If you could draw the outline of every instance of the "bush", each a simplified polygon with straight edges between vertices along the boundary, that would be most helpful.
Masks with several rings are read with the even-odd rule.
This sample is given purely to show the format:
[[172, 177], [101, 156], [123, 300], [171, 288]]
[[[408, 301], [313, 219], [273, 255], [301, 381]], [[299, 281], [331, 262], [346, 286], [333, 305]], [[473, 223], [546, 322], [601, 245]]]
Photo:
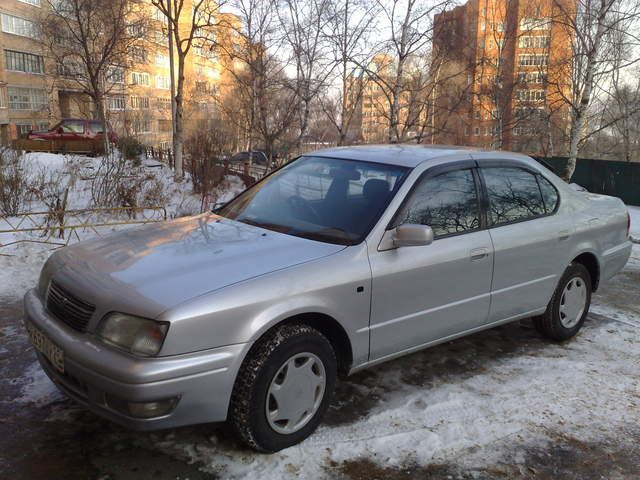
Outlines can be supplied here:
[[226, 168], [218, 160], [222, 155], [225, 143], [223, 136], [216, 131], [200, 131], [191, 136], [185, 144], [186, 148], [185, 170], [190, 174], [194, 193], [198, 193], [202, 194], [211, 193], [222, 181], [226, 173]]
[[22, 209], [28, 197], [31, 193], [29, 181], [22, 167], [22, 163], [17, 153], [13, 150], [0, 147], [0, 214], [9, 216], [18, 214]]
[[139, 164], [140, 157], [146, 150], [145, 145], [139, 141], [136, 137], [128, 136], [119, 138], [117, 146], [123, 157], [127, 160], [137, 161]]

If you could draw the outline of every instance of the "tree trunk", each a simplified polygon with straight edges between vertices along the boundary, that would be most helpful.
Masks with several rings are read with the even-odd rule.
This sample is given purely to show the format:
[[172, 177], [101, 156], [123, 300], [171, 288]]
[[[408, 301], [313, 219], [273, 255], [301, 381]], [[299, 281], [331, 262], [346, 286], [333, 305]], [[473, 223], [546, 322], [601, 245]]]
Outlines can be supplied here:
[[175, 104], [176, 102], [175, 134], [173, 139], [174, 161], [175, 168], [174, 173], [176, 179], [180, 180], [184, 177], [183, 166], [183, 154], [184, 132], [183, 120], [184, 106], [184, 71], [185, 61], [184, 54], [178, 52], [178, 77]]
[[[572, 122], [569, 153], [569, 157], [562, 176], [565, 181], [569, 182], [575, 170], [579, 144], [582, 136], [585, 123], [587, 109], [590, 103], [593, 86], [595, 69], [600, 51], [601, 40], [606, 30], [605, 17], [610, 5], [613, 0], [601, 0], [600, 7], [597, 18], [597, 27], [592, 46], [587, 54], [585, 72], [585, 79], [584, 84], [577, 107], [574, 110], [574, 118]], [[579, 35], [580, 31], [575, 33]]]

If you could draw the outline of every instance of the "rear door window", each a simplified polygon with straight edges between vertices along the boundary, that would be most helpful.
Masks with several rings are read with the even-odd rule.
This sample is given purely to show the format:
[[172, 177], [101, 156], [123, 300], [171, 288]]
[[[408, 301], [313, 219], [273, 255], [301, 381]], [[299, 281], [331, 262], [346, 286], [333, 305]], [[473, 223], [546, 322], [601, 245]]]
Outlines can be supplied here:
[[535, 174], [519, 167], [482, 167], [481, 171], [485, 181], [489, 201], [488, 220], [490, 225], [494, 226], [527, 220], [546, 214], [546, 210], [541, 191]]

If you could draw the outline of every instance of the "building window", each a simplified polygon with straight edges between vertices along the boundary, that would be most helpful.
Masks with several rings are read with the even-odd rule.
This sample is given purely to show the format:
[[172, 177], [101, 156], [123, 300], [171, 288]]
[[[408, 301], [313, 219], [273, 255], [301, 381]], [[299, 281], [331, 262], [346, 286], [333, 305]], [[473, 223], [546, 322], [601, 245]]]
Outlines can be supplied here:
[[519, 66], [544, 66], [548, 65], [548, 55], [523, 54], [525, 55], [519, 55]]
[[0, 88], [0, 108], [6, 108], [5, 93], [5, 89], [1, 87]]
[[525, 17], [520, 20], [520, 28], [522, 31], [549, 30], [551, 27], [551, 18], [543, 18]]
[[479, 127], [475, 127], [474, 130], [474, 134], [475, 136], [479, 136], [480, 134], [480, 129]]
[[527, 83], [542, 84], [546, 82], [546, 74], [542, 72], [518, 72], [518, 83]]
[[144, 72], [132, 72], [131, 75], [131, 81], [133, 85], [149, 86], [150, 84], [150, 78], [148, 73]]
[[132, 129], [136, 134], [149, 133], [151, 132], [151, 121], [148, 119], [135, 118], [132, 123]]
[[41, 5], [41, 0], [19, 0], [20, 2], [40, 7]]
[[125, 80], [125, 75], [124, 68], [115, 66], [109, 66], [106, 72], [106, 76], [107, 80], [113, 83], [124, 84]]
[[548, 48], [550, 45], [550, 36], [524, 36], [519, 38], [519, 48]]
[[107, 106], [108, 110], [114, 111], [123, 110], [126, 108], [126, 98], [121, 95], [116, 96], [111, 96], [107, 98]]
[[47, 131], [49, 128], [49, 122], [45, 122], [41, 121], [37, 123], [37, 127], [38, 131]]
[[519, 120], [523, 120], [528, 119], [532, 120], [539, 119], [545, 119], [545, 109], [542, 107], [528, 107], [526, 108], [515, 108], [515, 117]]
[[59, 76], [72, 78], [79, 77], [83, 75], [85, 71], [81, 62], [75, 59], [69, 58], [65, 58], [57, 64], [57, 72]]
[[46, 107], [46, 95], [44, 90], [32, 88], [8, 87], [9, 108], [15, 110], [38, 110]]
[[2, 20], [2, 31], [4, 32], [31, 38], [36, 38], [38, 37], [36, 24], [28, 20], [3, 13], [1, 14]]
[[155, 64], [159, 66], [168, 67], [170, 66], [170, 60], [168, 55], [160, 54], [156, 53], [155, 56]]
[[43, 74], [44, 72], [43, 56], [11, 50], [5, 50], [5, 66], [7, 70], [36, 74]]
[[200, 81], [196, 81], [195, 84], [195, 91], [199, 93], [208, 93], [210, 89], [210, 87], [208, 82]]
[[136, 109], [149, 109], [149, 98], [147, 97], [132, 96], [131, 99], [131, 108]]
[[135, 62], [140, 63], [147, 63], [147, 50], [141, 47], [136, 46], [132, 46], [129, 50], [129, 54], [130, 56]]
[[23, 137], [27, 135], [32, 129], [32, 124], [30, 123], [16, 123], [16, 130], [19, 137]]
[[156, 76], [156, 87], [160, 89], [170, 89], [170, 77], [168, 76], [162, 76], [158, 75], [160, 76]]
[[167, 97], [158, 97], [157, 100], [158, 108], [163, 110], [167, 110], [171, 109], [171, 98]]
[[516, 90], [516, 99], [520, 101], [526, 102], [533, 101], [541, 101], [545, 99], [545, 90]]
[[470, 132], [469, 130], [469, 126], [465, 126], [464, 129], [464, 134], [465, 136], [469, 136]]

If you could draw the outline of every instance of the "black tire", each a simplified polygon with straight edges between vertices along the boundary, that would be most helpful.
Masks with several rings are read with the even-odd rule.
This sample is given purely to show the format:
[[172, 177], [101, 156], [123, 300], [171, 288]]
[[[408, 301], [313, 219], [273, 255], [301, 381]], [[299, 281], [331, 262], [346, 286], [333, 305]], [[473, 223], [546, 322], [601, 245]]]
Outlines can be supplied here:
[[[229, 416], [229, 420], [241, 441], [251, 448], [261, 452], [275, 452], [301, 442], [316, 429], [331, 401], [336, 381], [337, 365], [336, 355], [331, 344], [324, 335], [306, 324], [287, 324], [269, 332], [256, 343], [245, 359], [237, 376], [232, 395]], [[323, 398], [317, 411], [310, 421], [299, 430], [290, 434], [282, 434], [275, 431], [268, 423], [265, 407], [268, 390], [272, 380], [282, 365], [293, 356], [306, 351], [317, 356], [324, 366], [326, 381]]]
[[[586, 268], [582, 265], [577, 263], [572, 263], [565, 271], [558, 284], [544, 314], [533, 319], [535, 328], [547, 338], [557, 341], [564, 341], [576, 335], [582, 326], [588, 313], [590, 304], [592, 289], [592, 284], [590, 275]], [[578, 278], [584, 283], [586, 290], [586, 304], [583, 312], [578, 322], [570, 328], [565, 327], [562, 322], [560, 310], [564, 289], [571, 280]]]

